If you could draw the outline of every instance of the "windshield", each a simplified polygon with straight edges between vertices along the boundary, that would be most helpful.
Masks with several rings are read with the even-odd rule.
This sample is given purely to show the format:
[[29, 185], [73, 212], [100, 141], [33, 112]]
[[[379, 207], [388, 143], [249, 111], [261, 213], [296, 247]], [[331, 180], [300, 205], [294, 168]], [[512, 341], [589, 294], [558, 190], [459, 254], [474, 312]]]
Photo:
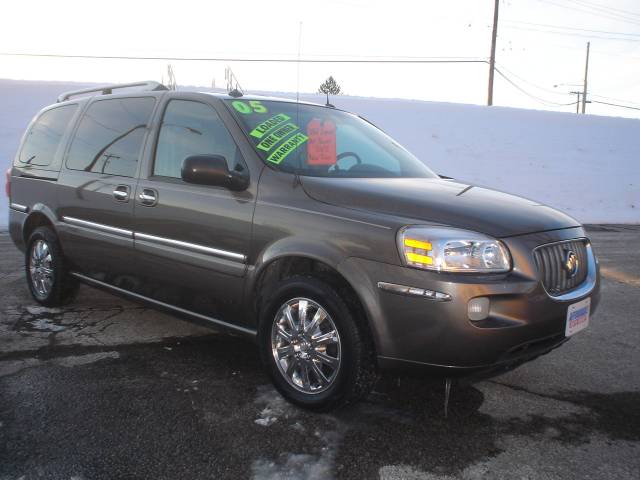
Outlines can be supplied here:
[[435, 174], [419, 160], [383, 132], [366, 121], [352, 114], [327, 107], [276, 101], [248, 100], [225, 100], [261, 158], [268, 164], [278, 169], [307, 176], [387, 178], [391, 177], [436, 178]]

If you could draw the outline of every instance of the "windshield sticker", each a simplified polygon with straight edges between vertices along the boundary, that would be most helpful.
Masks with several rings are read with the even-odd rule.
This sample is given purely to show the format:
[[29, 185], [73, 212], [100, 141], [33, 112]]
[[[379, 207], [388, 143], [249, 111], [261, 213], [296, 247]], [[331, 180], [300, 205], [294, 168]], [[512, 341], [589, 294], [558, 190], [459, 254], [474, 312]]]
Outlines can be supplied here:
[[266, 152], [270, 150], [282, 139], [300, 128], [298, 126], [292, 123], [286, 123], [275, 130], [270, 134], [265, 137], [257, 146], [257, 148]]
[[276, 127], [292, 118], [284, 114], [278, 114], [261, 123], [253, 129], [250, 133], [251, 136], [261, 139], [264, 135]]
[[267, 159], [267, 161], [277, 164], [279, 164], [292, 152], [307, 141], [308, 137], [302, 133], [297, 133], [288, 139], [271, 154]]
[[328, 120], [322, 122], [317, 118], [310, 121], [307, 125], [307, 133], [309, 140], [307, 151], [307, 161], [308, 165], [333, 165], [337, 163], [336, 144], [336, 127], [334, 123]]
[[268, 111], [266, 107], [262, 105], [260, 101], [254, 100], [248, 102], [248, 104], [242, 101], [237, 100], [232, 102], [232, 105], [236, 111], [243, 114], [258, 113], [267, 113]]

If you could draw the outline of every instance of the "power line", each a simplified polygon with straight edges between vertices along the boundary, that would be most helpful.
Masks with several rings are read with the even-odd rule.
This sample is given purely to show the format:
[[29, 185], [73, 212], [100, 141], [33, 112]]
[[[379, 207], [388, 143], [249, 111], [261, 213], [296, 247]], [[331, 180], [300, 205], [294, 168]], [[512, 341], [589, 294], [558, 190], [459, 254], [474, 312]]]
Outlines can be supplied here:
[[577, 0], [581, 2], [579, 3], [587, 4], [591, 5], [595, 7], [605, 8], [613, 11], [617, 11], [623, 14], [629, 15], [636, 16], [640, 17], [640, 13], [633, 12], [613, 7], [608, 6], [585, 0]]
[[503, 73], [497, 66], [494, 70], [516, 89], [525, 95], [537, 101], [546, 106], [551, 107], [555, 107], [575, 105], [577, 102], [565, 103], [560, 103], [552, 101], [547, 100], [532, 94], [528, 92], [516, 83]]
[[582, 11], [598, 15], [604, 16], [611, 19], [632, 23], [636, 22], [640, 19], [638, 18], [631, 17], [626, 14], [619, 13], [614, 11], [608, 7], [600, 5], [594, 4], [590, 4], [581, 0], [566, 0], [569, 2], [577, 5], [588, 10], [580, 10]]
[[517, 30], [537, 32], [554, 34], [559, 35], [568, 36], [597, 39], [606, 40], [620, 41], [635, 42], [640, 42], [640, 38], [624, 38], [591, 34], [574, 32], [568, 32], [558, 31], [547, 29], [533, 28], [523, 27], [511, 25], [505, 25], [504, 28], [508, 28]]
[[640, 102], [629, 101], [624, 99], [608, 97], [600, 95], [592, 94], [591, 95], [592, 97], [601, 98], [603, 99], [616, 101], [623, 102], [629, 104], [636, 105], [640, 106]]
[[568, 0], [569, 2], [580, 5], [580, 6], [600, 12], [606, 13], [612, 15], [618, 16], [622, 18], [631, 18], [634, 16], [638, 17], [640, 14], [628, 11], [626, 11], [612, 7], [584, 0]]
[[551, 90], [534, 83], [517, 74], [512, 70], [506, 67], [504, 64], [500, 63], [499, 66], [500, 68], [514, 77], [527, 84], [542, 91], [552, 94], [557, 95], [566, 95], [566, 93]]
[[275, 63], [364, 63], [387, 64], [418, 64], [441, 63], [481, 63], [488, 64], [488, 60], [480, 59], [471, 57], [470, 59], [448, 58], [432, 58], [428, 57], [420, 58], [394, 59], [366, 59], [362, 58], [344, 59], [302, 59], [276, 58], [236, 58], [222, 57], [218, 58], [198, 57], [171, 57], [149, 56], [126, 56], [104, 55], [79, 55], [57, 54], [23, 53], [9, 52], [0, 52], [0, 56], [10, 56], [52, 58], [89, 59], [116, 60], [147, 60], [170, 61], [213, 61], [230, 62]]
[[640, 110], [640, 108], [639, 107], [635, 107], [624, 105], [617, 104], [599, 101], [593, 100], [591, 100], [591, 103], [595, 103], [600, 104], [612, 106], [623, 108], [636, 110]]
[[504, 20], [505, 22], [510, 23], [518, 24], [541, 27], [554, 28], [552, 29], [578, 31], [596, 33], [609, 34], [625, 36], [640, 37], [640, 34], [634, 33], [621, 32], [601, 30], [597, 30], [581, 28], [564, 26], [545, 24], [535, 23], [523, 21], [513, 20]]
[[637, 25], [640, 25], [640, 23], [635, 19], [629, 19], [628, 17], [624, 17], [616, 16], [617, 14], [608, 13], [599, 11], [587, 10], [583, 8], [579, 8], [575, 6], [565, 5], [557, 3], [551, 0], [538, 0], [541, 2], [556, 6], [557, 7], [589, 14], [603, 18], [624, 22]]

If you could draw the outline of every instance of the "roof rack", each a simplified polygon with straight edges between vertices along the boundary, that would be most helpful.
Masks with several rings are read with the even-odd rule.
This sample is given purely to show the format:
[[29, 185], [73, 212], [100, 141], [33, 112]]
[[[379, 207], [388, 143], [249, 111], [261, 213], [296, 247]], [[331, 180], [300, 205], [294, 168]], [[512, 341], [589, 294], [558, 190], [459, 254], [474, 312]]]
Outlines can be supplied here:
[[112, 94], [114, 89], [118, 89], [134, 87], [144, 87], [142, 91], [156, 91], [169, 90], [166, 86], [160, 83], [153, 81], [142, 81], [144, 82], [139, 82], [107, 85], [99, 87], [95, 87], [65, 92], [58, 96], [57, 101], [58, 103], [63, 102], [71, 98], [71, 97], [87, 93], [97, 92], [101, 92], [103, 95]]

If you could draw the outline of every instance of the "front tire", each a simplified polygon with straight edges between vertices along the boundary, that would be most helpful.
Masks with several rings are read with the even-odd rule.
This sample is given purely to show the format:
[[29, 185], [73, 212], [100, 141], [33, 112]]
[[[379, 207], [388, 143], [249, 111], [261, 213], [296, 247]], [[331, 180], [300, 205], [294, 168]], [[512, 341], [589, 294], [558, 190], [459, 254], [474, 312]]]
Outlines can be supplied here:
[[262, 359], [275, 386], [281, 394], [291, 402], [302, 407], [318, 411], [326, 411], [358, 400], [369, 393], [376, 379], [375, 355], [366, 326], [348, 299], [342, 299], [330, 284], [312, 276], [294, 276], [283, 281], [273, 289], [268, 302], [260, 311], [259, 340]]
[[76, 294], [78, 287], [77, 281], [68, 275], [63, 254], [56, 235], [50, 227], [39, 227], [33, 231], [29, 238], [25, 255], [25, 267], [28, 286], [33, 298], [39, 303], [48, 307], [54, 307], [62, 305], [71, 300]]

